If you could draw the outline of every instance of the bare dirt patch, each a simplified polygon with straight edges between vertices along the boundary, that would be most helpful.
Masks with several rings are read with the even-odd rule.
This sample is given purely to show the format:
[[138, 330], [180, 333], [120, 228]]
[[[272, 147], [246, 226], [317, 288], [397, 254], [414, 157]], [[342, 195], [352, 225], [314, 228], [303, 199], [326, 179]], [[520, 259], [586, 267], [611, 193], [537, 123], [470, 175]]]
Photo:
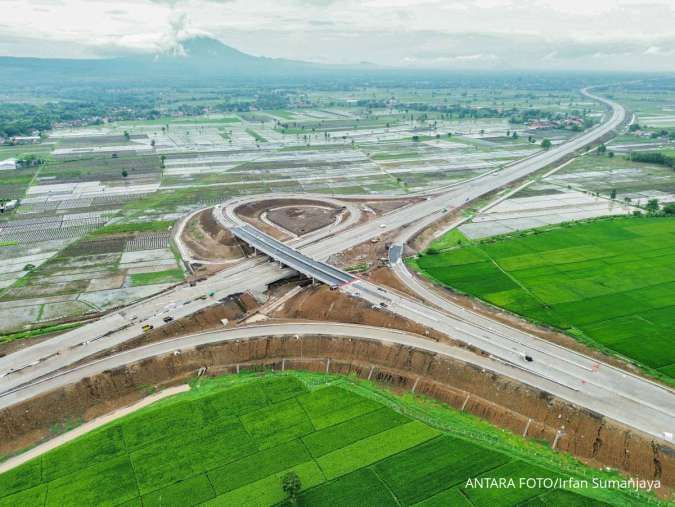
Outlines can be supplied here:
[[346, 268], [359, 265], [367, 264], [369, 268], [381, 265], [388, 259], [388, 248], [390, 244], [397, 235], [397, 231], [388, 231], [384, 229], [382, 234], [367, 241], [359, 244], [347, 250], [343, 251], [331, 256], [328, 260], [329, 263], [339, 267]]
[[373, 200], [368, 200], [344, 199], [345, 201], [352, 202], [356, 204], [364, 205], [373, 210], [378, 215], [382, 215], [408, 205], [423, 201], [426, 198], [418, 197], [408, 197], [410, 198]]
[[234, 260], [246, 257], [252, 251], [247, 245], [236, 238], [226, 229], [219, 225], [213, 216], [211, 209], [207, 209], [195, 215], [186, 223], [181, 239], [188, 248], [192, 254], [193, 258], [213, 262]]
[[333, 224], [341, 212], [335, 207], [312, 205], [314, 206], [287, 206], [272, 208], [265, 214], [266, 218], [273, 223], [299, 236], [303, 235]]
[[365, 301], [347, 296], [338, 291], [334, 291], [325, 286], [308, 287], [287, 301], [277, 309], [270, 313], [270, 317], [275, 317], [281, 319], [297, 319], [322, 321], [355, 323], [405, 331], [428, 337], [432, 340], [447, 343], [457, 344], [457, 342], [438, 332], [389, 312], [373, 308]]
[[[271, 211], [279, 208], [294, 207], [305, 209], [308, 207], [313, 207], [330, 208], [335, 209], [336, 214], [343, 211], [337, 208], [334, 208], [323, 201], [309, 199], [293, 198], [280, 199], [270, 199], [246, 203], [236, 208], [235, 213], [242, 219], [266, 233], [280, 240], [284, 241], [291, 239], [291, 235], [275, 226], [267, 223], [261, 219], [261, 215], [270, 213]], [[284, 222], [278, 222], [270, 218], [271, 221], [294, 234], [305, 234], [321, 227], [312, 224], [312, 220], [303, 218], [293, 228], [283, 225]], [[302, 233], [298, 233], [293, 229], [307, 229]], [[286, 223], [292, 222], [292, 220], [287, 220]]]
[[410, 297], [419, 300], [421, 300], [419, 296], [402, 282], [390, 268], [386, 267], [377, 267], [368, 273], [370, 281], [377, 284], [386, 286]]

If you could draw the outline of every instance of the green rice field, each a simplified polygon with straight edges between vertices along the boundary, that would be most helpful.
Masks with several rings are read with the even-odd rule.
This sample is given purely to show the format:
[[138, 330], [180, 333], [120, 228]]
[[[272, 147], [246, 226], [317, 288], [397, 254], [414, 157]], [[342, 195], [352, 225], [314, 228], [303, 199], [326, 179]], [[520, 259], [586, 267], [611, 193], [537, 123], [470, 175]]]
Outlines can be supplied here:
[[630, 217], [561, 225], [498, 237], [458, 246], [443, 240], [412, 262], [423, 274], [447, 286], [477, 297], [530, 319], [562, 329], [581, 340], [635, 361], [669, 382], [675, 377], [675, 264], [675, 218], [640, 218]]
[[[194, 384], [191, 391], [161, 401], [85, 435], [0, 476], [0, 506], [126, 505], [130, 506], [251, 505], [289, 504], [281, 487], [281, 478], [291, 470], [300, 477], [302, 488], [297, 505], [460, 505], [489, 506], [538, 505], [636, 505], [654, 497], [611, 489], [545, 489], [520, 486], [519, 478], [594, 477], [617, 477], [587, 468], [568, 456], [555, 453], [542, 444], [508, 434], [476, 418], [422, 398], [396, 396], [369, 383], [333, 376], [297, 372], [264, 376], [248, 374], [211, 379]], [[519, 486], [505, 490], [468, 486], [467, 479], [479, 477], [512, 477]]]

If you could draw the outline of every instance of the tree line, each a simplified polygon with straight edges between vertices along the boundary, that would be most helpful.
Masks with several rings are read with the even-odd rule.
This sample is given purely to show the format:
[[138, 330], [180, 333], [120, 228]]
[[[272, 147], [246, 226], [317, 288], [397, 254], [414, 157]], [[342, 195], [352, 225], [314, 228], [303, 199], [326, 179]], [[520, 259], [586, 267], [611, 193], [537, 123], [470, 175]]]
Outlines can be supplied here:
[[667, 166], [668, 167], [675, 168], [675, 154], [671, 155], [663, 152], [655, 151], [636, 151], [630, 153], [629, 157], [631, 161], [650, 163]]

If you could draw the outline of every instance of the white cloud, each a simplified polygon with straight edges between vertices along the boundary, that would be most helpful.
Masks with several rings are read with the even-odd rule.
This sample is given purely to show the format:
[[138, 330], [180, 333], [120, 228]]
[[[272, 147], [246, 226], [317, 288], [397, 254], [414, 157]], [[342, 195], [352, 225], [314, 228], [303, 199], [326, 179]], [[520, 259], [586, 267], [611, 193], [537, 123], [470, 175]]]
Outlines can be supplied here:
[[451, 66], [457, 65], [564, 68], [614, 68], [675, 70], [674, 51], [675, 2], [669, 0], [258, 0], [118, 0], [113, 4], [106, 0], [1, 0], [0, 53], [19, 55], [84, 56], [121, 54], [181, 48], [176, 42], [185, 36], [211, 33], [238, 49], [259, 55], [340, 63], [367, 61], [388, 65]]

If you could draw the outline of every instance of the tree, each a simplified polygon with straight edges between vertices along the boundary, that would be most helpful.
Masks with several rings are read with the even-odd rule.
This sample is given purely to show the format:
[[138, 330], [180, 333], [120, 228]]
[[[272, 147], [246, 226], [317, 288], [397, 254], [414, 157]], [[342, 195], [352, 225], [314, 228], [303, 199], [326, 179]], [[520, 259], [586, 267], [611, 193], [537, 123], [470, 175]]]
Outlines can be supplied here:
[[130, 136], [129, 132], [125, 130], [123, 134], [125, 139], [125, 140], [129, 141], [130, 140]]
[[160, 157], [160, 168], [163, 169], [165, 168], [165, 163], [166, 157], [163, 153]]
[[645, 206], [646, 211], [650, 214], [654, 214], [659, 211], [659, 206], [658, 199], [653, 198], [655, 199], [649, 199], [646, 205]]
[[665, 205], [664, 206], [662, 210], [665, 215], [675, 215], [675, 203], [669, 203]]
[[550, 149], [552, 145], [552, 142], [549, 140], [551, 139], [545, 138], [547, 139], [543, 139], [541, 143], [541, 147], [546, 150]]
[[612, 200], [616, 199], [617, 192], [616, 189], [612, 189], [610, 193], [610, 197]]
[[512, 138], [514, 139], [518, 139], [518, 135], [516, 131], [513, 131], [511, 135]]
[[297, 497], [302, 487], [300, 479], [296, 472], [292, 471], [285, 474], [282, 479], [282, 488], [284, 492], [288, 495], [288, 498], [292, 504], [297, 504]]
[[126, 178], [128, 175], [128, 171], [125, 169], [121, 171], [123, 172], [121, 173], [123, 178]]
[[412, 139], [414, 142], [418, 142], [420, 141], [420, 137], [418, 135], [414, 135], [413, 134]]
[[607, 155], [609, 158], [613, 158], [614, 157], [614, 153], [613, 151], [609, 151], [608, 150]]
[[607, 149], [604, 143], [598, 146], [597, 151], [598, 154], [604, 154], [607, 150]]

